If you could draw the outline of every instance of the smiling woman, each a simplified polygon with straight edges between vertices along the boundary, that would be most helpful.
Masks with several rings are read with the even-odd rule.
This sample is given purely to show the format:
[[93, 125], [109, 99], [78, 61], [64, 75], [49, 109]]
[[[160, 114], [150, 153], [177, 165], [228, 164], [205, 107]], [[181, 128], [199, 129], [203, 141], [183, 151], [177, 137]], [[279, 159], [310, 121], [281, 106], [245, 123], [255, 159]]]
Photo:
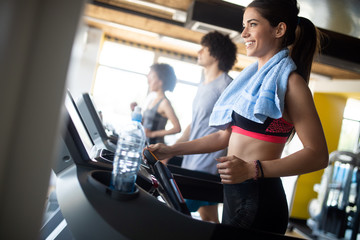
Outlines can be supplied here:
[[[224, 194], [223, 223], [239, 227], [279, 233], [284, 235], [288, 222], [288, 208], [285, 194], [280, 177], [296, 175], [312, 172], [326, 167], [328, 163], [328, 152], [325, 138], [310, 90], [307, 85], [317, 42], [316, 28], [309, 20], [302, 18], [298, 25], [298, 6], [296, 0], [253, 0], [245, 10], [243, 18], [244, 29], [242, 35], [247, 45], [247, 55], [256, 57], [257, 61], [243, 70], [229, 85], [220, 96], [213, 109], [208, 124], [220, 130], [192, 141], [177, 143], [171, 146], [156, 144], [149, 147], [160, 160], [181, 154], [187, 155], [213, 152], [228, 147], [227, 156], [218, 158], [217, 169], [223, 184]], [[286, 141], [291, 141], [291, 133], [296, 131], [304, 148], [287, 156], [282, 156]], [[298, 38], [294, 38], [296, 28], [299, 32]]]

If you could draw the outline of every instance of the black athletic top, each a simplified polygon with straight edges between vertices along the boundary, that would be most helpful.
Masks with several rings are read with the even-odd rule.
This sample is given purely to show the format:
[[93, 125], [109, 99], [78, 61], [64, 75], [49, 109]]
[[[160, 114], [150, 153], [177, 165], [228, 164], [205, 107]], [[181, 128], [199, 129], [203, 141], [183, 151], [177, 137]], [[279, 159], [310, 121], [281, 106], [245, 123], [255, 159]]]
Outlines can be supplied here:
[[[162, 98], [153, 108], [145, 110], [143, 116], [143, 124], [144, 128], [146, 128], [152, 131], [161, 130], [165, 129], [166, 124], [168, 119], [159, 114], [157, 111], [160, 104], [164, 98]], [[149, 144], [162, 143], [164, 143], [164, 137], [157, 137], [155, 138], [148, 138], [147, 140]]]
[[289, 123], [282, 118], [275, 119], [268, 117], [263, 124], [255, 122], [243, 117], [235, 112], [233, 112], [232, 117], [233, 121], [232, 122], [232, 131], [237, 133], [258, 139], [270, 142], [279, 143], [285, 143], [290, 135], [293, 129], [293, 124]]

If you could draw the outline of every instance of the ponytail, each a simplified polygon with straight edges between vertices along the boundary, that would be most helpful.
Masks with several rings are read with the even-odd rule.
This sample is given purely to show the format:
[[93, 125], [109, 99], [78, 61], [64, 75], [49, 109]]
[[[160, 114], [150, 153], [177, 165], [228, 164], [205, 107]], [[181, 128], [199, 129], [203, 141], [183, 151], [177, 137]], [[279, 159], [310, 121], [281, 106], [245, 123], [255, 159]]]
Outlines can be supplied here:
[[319, 31], [314, 25], [311, 21], [306, 18], [298, 17], [298, 25], [296, 29], [296, 34], [294, 43], [290, 47], [290, 55], [294, 61], [297, 67], [296, 72], [304, 78], [307, 83], [309, 82], [310, 75], [312, 64], [315, 54], [319, 52], [320, 46], [320, 38], [321, 36]]
[[263, 17], [268, 20], [272, 27], [276, 27], [280, 22], [284, 22], [287, 27], [283, 40], [282, 45], [283, 48], [288, 47], [290, 50], [290, 55], [297, 67], [296, 72], [303, 77], [307, 84], [309, 81], [312, 64], [315, 54], [320, 48], [320, 37], [323, 37], [318, 30], [310, 20], [302, 17], [298, 17], [299, 11], [297, 0], [254, 0], [247, 6], [256, 8]]

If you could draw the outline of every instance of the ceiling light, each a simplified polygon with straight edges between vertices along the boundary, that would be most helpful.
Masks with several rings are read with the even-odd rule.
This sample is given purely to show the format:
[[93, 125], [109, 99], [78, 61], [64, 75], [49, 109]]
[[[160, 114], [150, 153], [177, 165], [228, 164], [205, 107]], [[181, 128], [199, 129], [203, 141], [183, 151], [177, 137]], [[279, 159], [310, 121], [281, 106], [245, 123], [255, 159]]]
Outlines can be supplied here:
[[125, 0], [125, 1], [140, 5], [155, 9], [171, 13], [172, 15], [172, 19], [177, 21], [184, 22], [186, 21], [186, 12], [182, 11], [172, 8], [149, 2], [144, 1], [140, 0]]
[[223, 0], [224, 2], [228, 2], [233, 4], [242, 6], [246, 7], [254, 0]]

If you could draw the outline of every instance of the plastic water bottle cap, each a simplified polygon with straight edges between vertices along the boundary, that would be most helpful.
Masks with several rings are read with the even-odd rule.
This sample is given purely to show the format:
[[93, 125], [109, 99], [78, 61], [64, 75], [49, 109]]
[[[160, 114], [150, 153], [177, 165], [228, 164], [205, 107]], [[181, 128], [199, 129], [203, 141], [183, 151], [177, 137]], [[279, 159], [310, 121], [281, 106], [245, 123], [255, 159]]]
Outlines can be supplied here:
[[140, 113], [141, 115], [141, 107], [137, 106], [135, 106], [134, 111], [134, 113]]
[[135, 121], [141, 122], [142, 121], [141, 108], [142, 107], [136, 106], [135, 106], [134, 110], [131, 117], [132, 117], [132, 120]]

